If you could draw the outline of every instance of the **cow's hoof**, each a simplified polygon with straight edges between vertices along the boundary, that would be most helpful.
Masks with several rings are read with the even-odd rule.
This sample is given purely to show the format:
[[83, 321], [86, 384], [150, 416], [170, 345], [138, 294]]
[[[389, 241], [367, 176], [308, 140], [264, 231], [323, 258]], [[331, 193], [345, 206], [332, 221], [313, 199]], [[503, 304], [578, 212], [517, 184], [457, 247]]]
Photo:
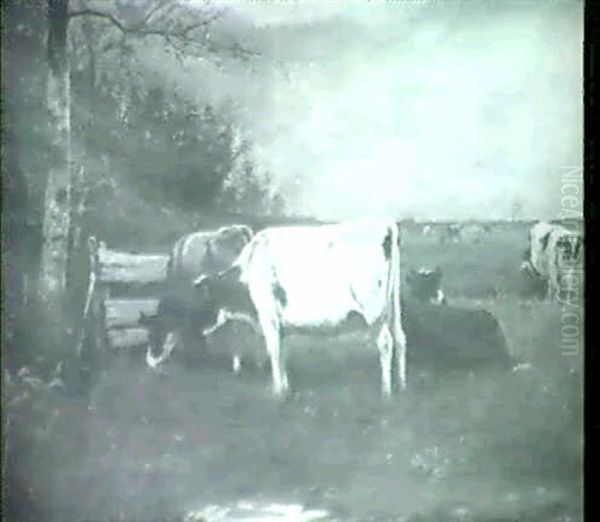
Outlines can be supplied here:
[[381, 396], [384, 401], [388, 401], [392, 400], [393, 394], [391, 390], [386, 388], [383, 388], [381, 392]]

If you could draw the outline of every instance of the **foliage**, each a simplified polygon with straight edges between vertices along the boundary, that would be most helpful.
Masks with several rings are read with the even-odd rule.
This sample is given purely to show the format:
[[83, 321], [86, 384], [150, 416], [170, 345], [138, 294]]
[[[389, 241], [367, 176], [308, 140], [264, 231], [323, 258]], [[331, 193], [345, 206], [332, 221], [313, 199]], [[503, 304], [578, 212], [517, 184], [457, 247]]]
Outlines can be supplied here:
[[[212, 37], [212, 25], [223, 13], [207, 3], [195, 11], [180, 2], [98, 3], [99, 8], [115, 10], [105, 12], [89, 10], [86, 2], [71, 1], [69, 56], [71, 64], [71, 151], [73, 159], [73, 221], [76, 225], [71, 262], [70, 309], [75, 318], [86, 283], [87, 259], [82, 238], [92, 234], [127, 249], [164, 250], [177, 236], [202, 226], [217, 226], [230, 213], [268, 214], [273, 208], [272, 199], [282, 211], [282, 198], [267, 189], [270, 177], [254, 166], [248, 145], [242, 176], [233, 176], [239, 157], [234, 141], [239, 133], [233, 112], [184, 96], [177, 87], [180, 61], [187, 55], [208, 57], [212, 62], [248, 58], [248, 54], [230, 37]], [[32, 363], [44, 350], [40, 340], [51, 337], [27, 327], [37, 316], [35, 298], [40, 253], [44, 195], [47, 175], [55, 160], [54, 137], [50, 129], [46, 103], [48, 66], [45, 36], [47, 2], [43, 0], [3, 3], [5, 52], [3, 58], [3, 130], [3, 146], [12, 160], [3, 165], [3, 200], [5, 223], [3, 242], [11, 267], [7, 307], [11, 311], [9, 348], [16, 366]], [[161, 77], [146, 65], [156, 54], [167, 60], [174, 75]]]
[[[124, 227], [134, 236], [165, 229], [162, 237], [171, 236], [172, 218], [177, 215], [179, 234], [189, 231], [190, 223], [198, 222], [197, 213], [217, 215], [227, 213], [266, 214], [283, 212], [283, 198], [269, 190], [270, 176], [257, 170], [252, 160], [251, 144], [245, 141], [242, 152], [239, 147], [240, 133], [233, 113], [225, 107], [214, 107], [188, 98], [178, 90], [172, 78], [159, 78], [143, 65], [145, 56], [157, 47], [150, 45], [147, 50], [133, 37], [129, 39], [102, 20], [89, 17], [78, 19], [72, 26], [73, 71], [72, 75], [74, 130], [81, 159], [87, 171], [84, 177], [88, 202], [85, 219], [89, 233], [98, 234], [111, 241], [111, 235]], [[113, 227], [117, 214], [124, 219], [120, 226]], [[176, 71], [176, 59], [171, 55], [164, 55], [171, 60]], [[152, 207], [154, 212], [143, 212], [140, 207]], [[105, 213], [107, 204], [112, 208], [111, 217]], [[132, 216], [132, 207], [141, 211]]]

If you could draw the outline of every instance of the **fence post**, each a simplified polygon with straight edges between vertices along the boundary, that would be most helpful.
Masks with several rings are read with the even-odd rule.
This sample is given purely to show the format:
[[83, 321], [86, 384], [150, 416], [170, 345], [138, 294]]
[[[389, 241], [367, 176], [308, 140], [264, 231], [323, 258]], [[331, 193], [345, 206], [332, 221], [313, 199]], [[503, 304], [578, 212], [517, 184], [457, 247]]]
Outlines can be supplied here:
[[89, 323], [90, 311], [93, 304], [97, 278], [97, 245], [95, 237], [91, 236], [88, 240], [89, 268], [88, 273], [88, 285], [83, 312], [79, 329], [79, 333], [77, 347], [77, 357], [81, 359], [84, 343], [88, 341], [89, 329]]

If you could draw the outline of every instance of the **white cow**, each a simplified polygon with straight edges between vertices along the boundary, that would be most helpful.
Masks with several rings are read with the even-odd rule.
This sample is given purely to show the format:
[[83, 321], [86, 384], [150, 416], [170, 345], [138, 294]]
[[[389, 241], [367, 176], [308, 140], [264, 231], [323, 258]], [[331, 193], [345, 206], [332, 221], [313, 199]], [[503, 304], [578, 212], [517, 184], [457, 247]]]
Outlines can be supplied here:
[[393, 390], [394, 370], [397, 374], [402, 389], [406, 389], [406, 338], [401, 321], [400, 286], [400, 241], [398, 227], [393, 221], [360, 221], [331, 225], [270, 228], [259, 232], [242, 251], [232, 268], [214, 276], [201, 276], [196, 282], [200, 298], [210, 300], [214, 309], [213, 325], [203, 331], [207, 335], [230, 319], [246, 320], [255, 325], [262, 334], [271, 363], [274, 394], [286, 395], [289, 388], [286, 366], [286, 344], [281, 340], [285, 332], [322, 333], [339, 333], [353, 326], [379, 331], [376, 343], [380, 354], [382, 394], [389, 397]]
[[547, 281], [547, 299], [552, 300], [561, 294], [563, 283], [567, 274], [573, 271], [575, 265], [581, 261], [581, 248], [583, 241], [581, 234], [576, 231], [570, 230], [561, 225], [539, 222], [530, 229], [529, 248], [521, 268], [526, 273]]

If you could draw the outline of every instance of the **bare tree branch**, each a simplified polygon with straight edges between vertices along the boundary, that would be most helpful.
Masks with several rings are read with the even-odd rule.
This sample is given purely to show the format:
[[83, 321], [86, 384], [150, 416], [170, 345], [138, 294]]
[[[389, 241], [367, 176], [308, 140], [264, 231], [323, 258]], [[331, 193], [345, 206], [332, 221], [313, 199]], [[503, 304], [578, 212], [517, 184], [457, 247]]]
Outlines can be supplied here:
[[160, 10], [171, 3], [171, 0], [161, 0], [156, 2], [153, 7], [150, 8], [146, 14], [142, 21], [143, 24], [147, 24], [152, 17]]
[[[155, 36], [163, 39], [174, 51], [180, 60], [184, 56], [193, 56], [208, 59], [221, 53], [227, 53], [237, 58], [246, 60], [250, 57], [260, 54], [246, 49], [236, 41], [229, 45], [217, 45], [213, 43], [209, 30], [210, 26], [225, 14], [226, 8], [212, 9], [203, 12], [178, 3], [172, 0], [160, 0], [150, 8], [141, 21], [131, 25], [125, 23], [112, 13], [87, 7], [78, 10], [74, 10], [69, 13], [69, 18], [73, 18], [87, 16], [100, 18], [110, 23], [124, 35], [136, 37]], [[108, 48], [114, 47], [108, 43]]]
[[109, 13], [105, 12], [98, 11], [93, 9], [86, 8], [76, 11], [69, 11], [69, 19], [82, 16], [93, 16], [105, 19], [109, 21], [123, 32], [127, 32], [130, 30], [122, 24], [115, 16]]
[[[169, 3], [168, 0], [155, 5], [146, 15], [143, 20], [132, 26], [127, 26], [114, 15], [111, 13], [95, 9], [87, 8], [69, 12], [69, 18], [74, 18], [84, 16], [92, 16], [104, 19], [108, 21], [124, 33], [144, 35], [170, 36], [174, 36], [186, 39], [193, 30], [201, 28], [205, 28], [210, 25], [223, 15], [225, 11], [224, 9], [216, 10], [209, 16], [193, 23], [180, 27], [175, 22], [171, 21], [171, 27], [157, 28], [146, 25], [150, 18]], [[193, 13], [197, 16], [199, 13]]]

